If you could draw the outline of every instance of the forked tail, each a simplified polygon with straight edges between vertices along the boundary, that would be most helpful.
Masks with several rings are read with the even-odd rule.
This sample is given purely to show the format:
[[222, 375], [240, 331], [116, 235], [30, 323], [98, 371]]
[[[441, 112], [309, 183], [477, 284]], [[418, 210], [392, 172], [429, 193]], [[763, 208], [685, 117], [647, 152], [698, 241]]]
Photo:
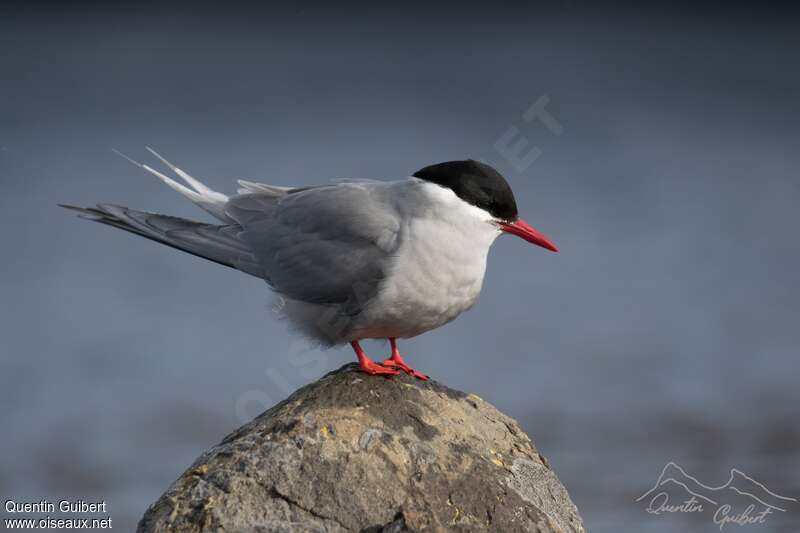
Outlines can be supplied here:
[[225, 224], [221, 225], [208, 224], [172, 216], [142, 211], [110, 204], [99, 204], [95, 207], [85, 208], [60, 204], [60, 206], [77, 212], [80, 217], [124, 230], [211, 261], [263, 278], [265, 273], [247, 244], [239, 238], [242, 228], [235, 220], [225, 213], [228, 196], [212, 190], [171, 163], [151, 149], [146, 148], [186, 183], [188, 187], [149, 167], [121, 154], [125, 158], [157, 177], [200, 207]]

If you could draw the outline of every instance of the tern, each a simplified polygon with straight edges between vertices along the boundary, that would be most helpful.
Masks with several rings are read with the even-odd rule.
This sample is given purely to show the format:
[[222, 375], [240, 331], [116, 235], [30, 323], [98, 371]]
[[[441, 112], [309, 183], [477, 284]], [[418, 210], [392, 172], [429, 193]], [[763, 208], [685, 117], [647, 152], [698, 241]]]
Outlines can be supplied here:
[[[124, 157], [170, 186], [222, 223], [211, 224], [109, 204], [86, 208], [64, 205], [86, 219], [112, 226], [265, 280], [279, 298], [281, 308], [292, 325], [302, 334], [326, 346], [351, 344], [363, 373], [390, 376], [402, 371], [425, 381], [427, 376], [411, 368], [398, 351], [397, 339], [414, 337], [449, 323], [474, 305], [482, 288], [489, 248], [498, 236], [506, 232], [554, 252], [559, 251], [549, 239], [519, 217], [515, 197], [506, 179], [491, 166], [474, 160], [452, 161], [426, 166], [409, 177], [394, 181], [344, 179], [317, 186], [286, 187], [239, 180], [238, 194], [230, 196], [212, 190], [152, 150], [146, 148], [183, 181], [185, 185], [146, 165]], [[364, 339], [389, 339], [391, 356], [380, 363], [371, 360], [358, 343]]]

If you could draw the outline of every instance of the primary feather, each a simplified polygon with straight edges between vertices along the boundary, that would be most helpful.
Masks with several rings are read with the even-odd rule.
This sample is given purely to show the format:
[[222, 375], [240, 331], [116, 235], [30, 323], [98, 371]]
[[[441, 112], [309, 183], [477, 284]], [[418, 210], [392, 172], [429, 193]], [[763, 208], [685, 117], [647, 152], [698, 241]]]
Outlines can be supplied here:
[[96, 208], [84, 208], [60, 204], [60, 206], [78, 212], [81, 217], [130, 232], [180, 250], [241, 271], [257, 277], [263, 277], [263, 269], [249, 248], [237, 237], [243, 228], [235, 224], [222, 226], [207, 224], [176, 217], [131, 209], [126, 207], [100, 203]]

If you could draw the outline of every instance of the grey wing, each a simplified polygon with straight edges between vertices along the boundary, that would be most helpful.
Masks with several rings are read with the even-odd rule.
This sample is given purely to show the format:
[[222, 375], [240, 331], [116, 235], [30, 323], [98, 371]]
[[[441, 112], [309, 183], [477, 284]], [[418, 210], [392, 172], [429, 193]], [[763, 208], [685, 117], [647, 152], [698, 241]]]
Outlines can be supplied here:
[[386, 276], [390, 258], [398, 245], [400, 225], [394, 209], [385, 199], [385, 184], [351, 183], [295, 190], [278, 199], [271, 195], [247, 194], [230, 198], [225, 211], [242, 226], [239, 237], [246, 242], [264, 268], [265, 278], [276, 290], [292, 299], [319, 304], [339, 304], [345, 313], [357, 313], [375, 293], [380, 282]]
[[180, 250], [241, 271], [257, 277], [263, 277], [263, 269], [254, 254], [239, 237], [242, 228], [234, 224], [221, 226], [202, 223], [181, 218], [131, 209], [126, 207], [100, 203], [96, 208], [84, 208], [65, 205], [61, 206], [78, 212], [81, 217], [111, 226], [119, 228]]

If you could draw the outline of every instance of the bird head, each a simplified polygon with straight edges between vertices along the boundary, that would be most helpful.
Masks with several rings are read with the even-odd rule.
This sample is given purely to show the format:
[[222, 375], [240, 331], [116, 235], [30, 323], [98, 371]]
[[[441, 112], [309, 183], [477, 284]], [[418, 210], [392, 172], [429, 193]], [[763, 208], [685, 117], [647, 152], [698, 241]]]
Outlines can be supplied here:
[[516, 202], [512, 191], [506, 179], [492, 167], [481, 162], [472, 160], [446, 162], [428, 166], [414, 173], [414, 177], [451, 189], [461, 200], [485, 211], [490, 215], [489, 221], [497, 226], [500, 231], [514, 235], [534, 244], [555, 252], [559, 250], [546, 236], [519, 217]]

